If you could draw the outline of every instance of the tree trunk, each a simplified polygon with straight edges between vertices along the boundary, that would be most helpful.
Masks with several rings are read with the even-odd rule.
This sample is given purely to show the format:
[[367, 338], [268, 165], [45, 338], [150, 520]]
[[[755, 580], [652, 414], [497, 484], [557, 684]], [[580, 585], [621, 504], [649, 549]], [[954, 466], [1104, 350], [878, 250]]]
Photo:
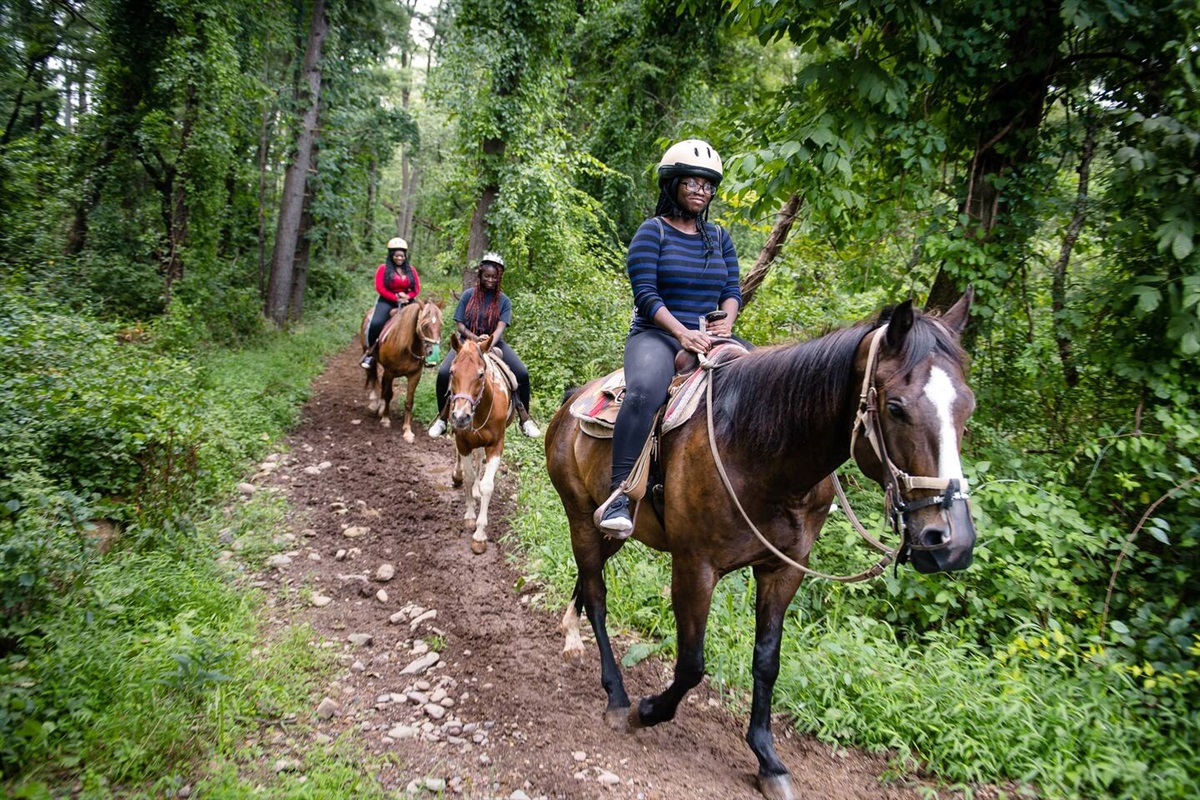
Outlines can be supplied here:
[[1066, 293], [1067, 271], [1071, 254], [1086, 217], [1091, 162], [1095, 148], [1095, 127], [1090, 122], [1086, 129], [1078, 172], [1079, 178], [1074, 213], [1063, 240], [1059, 258], [1054, 267], [1051, 292], [1053, 329], [1065, 381], [1068, 387], [1076, 387], [1079, 378], [1078, 371], [1075, 365], [1071, 338], [1065, 330], [1062, 315], [1066, 307]]
[[749, 304], [776, 260], [786, 241], [803, 201], [798, 194], [792, 194], [779, 212], [775, 223], [753, 267], [743, 280], [741, 286], [743, 307]]
[[[997, 187], [997, 181], [1038, 159], [1038, 136], [1049, 85], [1063, 36], [1063, 26], [1059, 4], [1045, 0], [1042, 8], [1033, 11], [1015, 27], [1010, 51], [1013, 57], [1012, 70], [1022, 70], [1010, 79], [1006, 76], [994, 83], [986, 105], [985, 116], [980, 119], [975, 149], [970, 163], [965, 196], [959, 204], [959, 216], [967, 219], [962, 236], [980, 243], [992, 242], [997, 220], [1013, 210], [1014, 201]], [[934, 279], [926, 305], [927, 310], [947, 310], [957, 301], [965, 287], [959, 277], [949, 272], [943, 263]], [[1019, 225], [1009, 225], [1007, 232], [1015, 242], [1022, 236]]]
[[308, 233], [312, 229], [313, 221], [311, 210], [312, 192], [307, 192], [305, 198], [298, 238], [298, 243], [295, 260], [293, 267], [293, 279], [288, 319], [293, 322], [299, 321], [302, 316], [309, 266], [311, 243]]
[[297, 137], [294, 157], [286, 171], [267, 290], [266, 315], [278, 326], [282, 327], [288, 318], [288, 308], [293, 286], [293, 270], [303, 210], [305, 189], [316, 135], [322, 73], [321, 66], [323, 41], [328, 31], [324, 0], [315, 0], [302, 70], [307, 97], [296, 99], [303, 102], [304, 111]]
[[[464, 289], [474, 285], [473, 267], [490, 247], [486, 221], [486, 217], [499, 192], [499, 187], [495, 182], [493, 170], [489, 162], [485, 168], [489, 176], [489, 183], [484, 187], [471, 218], [468, 241], [467, 260], [462, 273], [462, 284]], [[483, 151], [486, 162], [498, 161], [505, 151], [506, 144], [502, 139], [488, 138], [483, 141]]]

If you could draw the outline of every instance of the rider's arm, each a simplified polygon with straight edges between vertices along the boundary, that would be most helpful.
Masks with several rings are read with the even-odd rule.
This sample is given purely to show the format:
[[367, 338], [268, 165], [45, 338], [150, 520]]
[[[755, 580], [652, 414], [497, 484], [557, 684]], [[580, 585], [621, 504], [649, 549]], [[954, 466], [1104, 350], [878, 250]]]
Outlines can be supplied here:
[[409, 301], [414, 300], [420, 292], [420, 280], [416, 269], [410, 263], [411, 284], [408, 290], [404, 293]]
[[390, 302], [398, 302], [399, 298], [397, 294], [389, 290], [385, 285], [384, 278], [386, 271], [386, 264], [380, 264], [376, 274], [375, 281], [376, 290], [380, 297]]

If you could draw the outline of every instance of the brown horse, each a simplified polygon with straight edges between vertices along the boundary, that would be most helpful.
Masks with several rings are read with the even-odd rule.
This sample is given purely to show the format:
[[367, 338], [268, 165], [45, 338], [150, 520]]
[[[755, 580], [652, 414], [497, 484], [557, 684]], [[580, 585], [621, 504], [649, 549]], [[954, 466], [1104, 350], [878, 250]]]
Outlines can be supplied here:
[[[459, 339], [456, 334], [451, 336], [451, 345], [456, 354], [450, 368], [449, 420], [458, 456], [453, 478], [455, 485], [463, 485], [466, 507], [464, 522], [466, 528], [474, 528], [471, 546], [472, 553], [483, 554], [487, 547], [487, 514], [504, 445], [507, 427], [514, 417], [515, 409], [508, 381], [494, 358], [487, 354], [492, 340], [486, 335], [476, 341]], [[475, 499], [481, 504], [477, 516], [475, 509]]]
[[[406, 394], [403, 422], [403, 437], [406, 442], [414, 442], [411, 424], [415, 392], [421, 376], [425, 360], [440, 341], [442, 321], [442, 304], [434, 301], [413, 301], [394, 312], [380, 333], [377, 344], [378, 354], [377, 363], [367, 370], [366, 386], [369, 390], [368, 409], [379, 417], [384, 427], [390, 427], [389, 407], [393, 397], [393, 382], [398, 377], [406, 378]], [[364, 352], [366, 351], [367, 331], [371, 315], [369, 311], [364, 319], [361, 334]], [[377, 372], [382, 368], [382, 381]]]
[[672, 719], [681, 700], [704, 676], [703, 646], [712, 593], [719, 578], [746, 565], [753, 569], [757, 588], [752, 707], [746, 739], [759, 762], [758, 787], [771, 800], [794, 797], [790, 775], [774, 749], [770, 723], [772, 693], [778, 670], [784, 613], [805, 574], [778, 555], [805, 567], [834, 495], [828, 476], [851, 456], [866, 475], [884, 486], [897, 530], [903, 533], [897, 556], [922, 572], [963, 569], [972, 562], [975, 536], [959, 459], [962, 431], [975, 403], [965, 379], [965, 355], [957, 343], [972, 300], [969, 292], [943, 317], [926, 315], [902, 303], [887, 318], [836, 331], [804, 344], [763, 348], [722, 362], [713, 370], [710, 394], [692, 419], [660, 440], [659, 464], [665, 477], [661, 506], [641, 502], [632, 536], [650, 547], [672, 554], [672, 604], [676, 620], [678, 652], [673, 681], [662, 693], [644, 698], [632, 709], [606, 630], [605, 563], [624, 543], [605, 537], [593, 522], [593, 513], [609, 494], [611, 441], [586, 436], [564, 403], [550, 423], [546, 436], [547, 466], [568, 518], [579, 578], [562, 623], [567, 637], [564, 657], [579, 658], [584, 652], [577, 625], [583, 611], [589, 616], [601, 657], [601, 683], [609, 698], [605, 717], [615, 729], [650, 726]]

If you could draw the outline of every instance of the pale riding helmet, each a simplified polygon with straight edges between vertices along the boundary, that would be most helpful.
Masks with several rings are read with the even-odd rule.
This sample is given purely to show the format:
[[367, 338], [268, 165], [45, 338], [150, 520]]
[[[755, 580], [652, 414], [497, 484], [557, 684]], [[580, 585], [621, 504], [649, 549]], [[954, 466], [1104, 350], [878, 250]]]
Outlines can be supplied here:
[[493, 251], [489, 251], [482, 256], [480, 260], [480, 266], [486, 263], [491, 263], [497, 266], [503, 271], [505, 267], [505, 263], [503, 257], [498, 253]]
[[408, 245], [405, 239], [398, 237], [392, 237], [387, 243], [387, 248], [389, 251], [396, 250], [401, 250], [408, 251]]
[[723, 178], [723, 164], [719, 155], [707, 142], [697, 139], [688, 139], [672, 145], [664, 154], [657, 168], [660, 181], [683, 176], [693, 176], [707, 178], [717, 186]]

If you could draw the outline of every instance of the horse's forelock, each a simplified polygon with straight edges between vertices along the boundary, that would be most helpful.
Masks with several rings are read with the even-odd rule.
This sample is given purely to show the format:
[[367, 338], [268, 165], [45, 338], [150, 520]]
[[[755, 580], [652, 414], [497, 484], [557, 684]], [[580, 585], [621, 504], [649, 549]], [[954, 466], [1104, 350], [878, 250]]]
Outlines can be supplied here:
[[957, 339], [941, 321], [937, 316], [922, 313], [918, 313], [898, 355], [901, 360], [901, 365], [894, 375], [899, 377], [908, 374], [933, 353], [939, 353], [945, 356], [961, 371], [965, 371], [967, 356]]

